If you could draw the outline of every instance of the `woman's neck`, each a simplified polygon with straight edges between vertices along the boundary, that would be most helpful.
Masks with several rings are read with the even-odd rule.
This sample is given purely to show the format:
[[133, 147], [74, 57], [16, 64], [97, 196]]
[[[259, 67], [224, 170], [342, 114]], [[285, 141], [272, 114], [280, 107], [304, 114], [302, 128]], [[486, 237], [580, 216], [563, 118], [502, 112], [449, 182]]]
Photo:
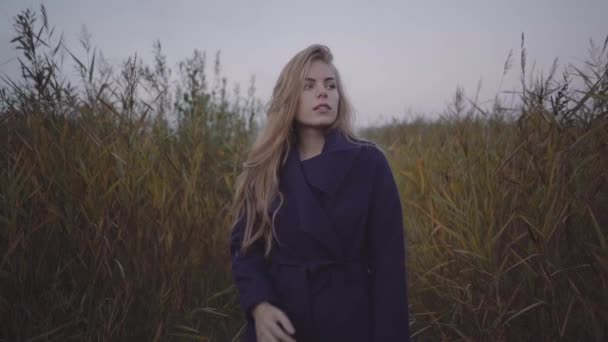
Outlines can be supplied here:
[[321, 129], [309, 127], [299, 127], [297, 130], [298, 149], [300, 158], [300, 160], [303, 160], [311, 158], [321, 154], [325, 143], [325, 137], [326, 131]]

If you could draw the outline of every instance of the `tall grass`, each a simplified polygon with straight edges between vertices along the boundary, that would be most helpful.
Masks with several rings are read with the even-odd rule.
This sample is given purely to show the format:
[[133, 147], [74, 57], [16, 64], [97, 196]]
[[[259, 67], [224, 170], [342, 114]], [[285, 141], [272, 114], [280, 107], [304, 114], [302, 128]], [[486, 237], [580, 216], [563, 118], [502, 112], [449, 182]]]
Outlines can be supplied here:
[[[0, 335], [1, 340], [176, 340], [229, 341], [238, 338], [244, 323], [230, 274], [226, 240], [228, 224], [226, 212], [243, 155], [256, 129], [255, 117], [260, 108], [252, 84], [245, 99], [237, 88], [230, 97], [217, 53], [211, 81], [206, 75], [207, 55], [198, 51], [178, 65], [177, 81], [168, 66], [159, 41], [155, 43], [153, 65], [147, 66], [136, 55], [126, 59], [117, 73], [84, 38], [82, 42], [84, 57], [66, 47], [50, 26], [43, 6], [39, 13], [24, 11], [15, 18], [15, 46], [22, 52], [20, 80], [4, 78], [0, 104]], [[527, 75], [523, 41], [520, 60], [522, 77], [521, 105], [508, 111], [498, 101], [487, 111], [459, 90], [444, 118], [435, 122], [405, 121], [362, 132], [386, 147], [403, 197], [406, 226], [412, 331], [416, 340], [606, 340], [608, 312], [607, 191], [608, 79], [606, 48], [595, 47], [584, 70], [570, 66], [557, 81], [555, 68], [546, 78]], [[64, 76], [61, 53], [73, 60], [80, 78], [78, 85], [70, 84]]]
[[[217, 88], [210, 86], [205, 78], [205, 54], [197, 51], [179, 65], [180, 79], [175, 94], [168, 90], [168, 74], [160, 44], [156, 44], [155, 66], [147, 67], [135, 56], [127, 59], [118, 73], [101, 66], [100, 53], [78, 58], [59, 41], [55, 43], [43, 8], [41, 17], [29, 10], [18, 15], [15, 24], [17, 38], [13, 41], [25, 55], [20, 59], [23, 76], [20, 80], [6, 80], [1, 128], [0, 209], [1, 304], [0, 335], [4, 340], [171, 340], [181, 336], [227, 340], [239, 326], [239, 322], [229, 319], [235, 314], [234, 297], [224, 251], [227, 206], [232, 192], [232, 182], [253, 128], [250, 115], [256, 111], [252, 87], [248, 99], [236, 97], [229, 103], [224, 79], [219, 78], [219, 57], [216, 63]], [[63, 82], [58, 59], [62, 51], [72, 57], [82, 78], [79, 90]], [[167, 118], [169, 113], [177, 114], [178, 122], [172, 129]]]
[[[387, 146], [403, 197], [407, 231], [411, 310], [414, 318], [413, 332], [421, 340], [508, 341], [605, 340], [608, 336], [608, 248], [608, 52], [605, 44], [603, 49], [593, 45], [586, 71], [573, 66], [564, 71], [562, 80], [555, 81], [555, 66], [546, 78], [538, 78], [532, 84], [522, 83], [519, 106], [510, 110], [518, 115], [506, 115], [507, 108], [500, 109], [501, 115], [486, 111], [458, 90], [453, 103], [439, 122], [403, 122], [367, 132]], [[525, 50], [522, 37], [521, 73], [525, 76]], [[578, 89], [569, 89], [577, 80], [582, 86]]]

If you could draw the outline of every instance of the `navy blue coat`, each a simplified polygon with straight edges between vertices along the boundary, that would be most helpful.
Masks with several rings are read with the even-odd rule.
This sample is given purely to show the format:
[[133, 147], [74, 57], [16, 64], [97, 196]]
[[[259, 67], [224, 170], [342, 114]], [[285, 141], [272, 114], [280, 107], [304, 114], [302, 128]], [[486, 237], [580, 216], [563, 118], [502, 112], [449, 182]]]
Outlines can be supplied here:
[[352, 342], [378, 342], [409, 341], [409, 333], [402, 206], [392, 172], [384, 153], [375, 145], [349, 142], [336, 128], [328, 133], [321, 154], [301, 162], [296, 144], [292, 145], [286, 162], [279, 174], [279, 187], [284, 195], [284, 202], [275, 219], [276, 235], [270, 258], [266, 260], [263, 255], [263, 242], [259, 241], [246, 253], [240, 253], [244, 221], [240, 220], [232, 231], [230, 243], [233, 277], [239, 292], [239, 300], [248, 322], [242, 341], [255, 342], [255, 326], [251, 313], [252, 308], [261, 301], [268, 301], [285, 312], [296, 330], [295, 339], [299, 342], [347, 341]]

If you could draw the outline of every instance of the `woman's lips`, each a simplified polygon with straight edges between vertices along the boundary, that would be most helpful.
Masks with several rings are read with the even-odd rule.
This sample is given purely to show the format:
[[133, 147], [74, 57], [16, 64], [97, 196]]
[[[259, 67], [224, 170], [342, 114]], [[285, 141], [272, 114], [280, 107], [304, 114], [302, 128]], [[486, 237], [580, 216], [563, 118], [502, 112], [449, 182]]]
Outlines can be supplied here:
[[321, 104], [317, 106], [312, 110], [319, 111], [327, 111], [331, 109], [329, 105], [323, 104]]

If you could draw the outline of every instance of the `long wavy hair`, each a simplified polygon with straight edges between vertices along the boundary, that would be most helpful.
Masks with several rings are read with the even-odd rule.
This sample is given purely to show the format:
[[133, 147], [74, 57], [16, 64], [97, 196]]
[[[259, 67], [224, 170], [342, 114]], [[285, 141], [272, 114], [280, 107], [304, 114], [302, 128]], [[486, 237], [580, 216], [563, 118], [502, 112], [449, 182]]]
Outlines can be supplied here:
[[[272, 248], [273, 235], [275, 237], [274, 221], [276, 214], [283, 204], [283, 195], [279, 190], [279, 170], [285, 163], [291, 145], [296, 139], [295, 119], [304, 85], [304, 79], [312, 62], [319, 59], [329, 65], [335, 73], [337, 89], [339, 94], [339, 103], [336, 120], [328, 129], [336, 128], [344, 134], [348, 140], [354, 141], [355, 137], [352, 123], [353, 117], [351, 104], [346, 95], [338, 72], [333, 63], [333, 56], [328, 46], [313, 44], [296, 54], [283, 68], [274, 87], [268, 107], [266, 124], [258, 135], [248, 154], [241, 173], [236, 180], [236, 188], [231, 208], [232, 230], [242, 218], [245, 222], [241, 251], [244, 252], [260, 238], [264, 244], [265, 257], [268, 257]], [[270, 208], [278, 198], [279, 204], [270, 215]]]

